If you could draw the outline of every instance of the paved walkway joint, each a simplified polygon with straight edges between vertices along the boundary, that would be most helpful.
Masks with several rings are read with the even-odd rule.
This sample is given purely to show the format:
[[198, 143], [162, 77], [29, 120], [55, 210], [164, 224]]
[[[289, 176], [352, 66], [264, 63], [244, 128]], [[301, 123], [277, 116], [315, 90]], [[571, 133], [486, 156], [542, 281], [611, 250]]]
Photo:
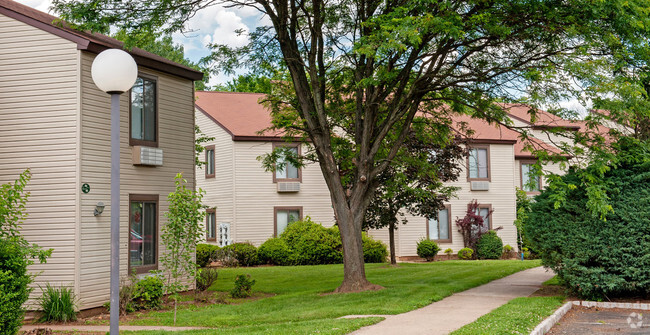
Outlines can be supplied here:
[[[446, 334], [474, 321], [485, 314], [515, 298], [529, 296], [540, 288], [542, 283], [554, 276], [553, 272], [542, 267], [538, 267], [519, 272], [514, 274], [468, 290], [454, 294], [444, 299], [419, 309], [396, 315], [380, 315], [386, 319], [374, 325], [362, 328], [351, 334], [355, 335], [370, 334], [374, 335], [393, 334], [407, 335], [414, 334], [425, 334], [429, 335]], [[345, 318], [362, 316], [345, 316]], [[369, 318], [375, 315], [368, 315]]]

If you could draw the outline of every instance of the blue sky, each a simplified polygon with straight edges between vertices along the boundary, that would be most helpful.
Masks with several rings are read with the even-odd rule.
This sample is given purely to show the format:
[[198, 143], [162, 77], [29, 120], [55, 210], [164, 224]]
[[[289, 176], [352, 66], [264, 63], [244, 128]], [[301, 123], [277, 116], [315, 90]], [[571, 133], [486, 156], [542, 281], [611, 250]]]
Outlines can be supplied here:
[[[241, 46], [247, 43], [247, 37], [244, 35], [238, 35], [235, 31], [242, 28], [245, 31], [249, 31], [260, 25], [266, 25], [270, 23], [255, 9], [247, 7], [241, 8], [226, 8], [222, 6], [216, 5], [204, 9], [200, 11], [188, 22], [187, 27], [189, 32], [185, 34], [176, 33], [172, 35], [175, 42], [183, 45], [185, 50], [185, 56], [191, 60], [196, 61], [210, 52], [205, 46], [209, 43], [216, 43], [225, 44], [233, 46]], [[57, 14], [49, 11], [51, 4], [51, 0], [18, 0], [16, 1], [42, 11], [55, 15]], [[210, 79], [210, 86], [219, 83], [224, 83], [231, 78], [221, 75]]]

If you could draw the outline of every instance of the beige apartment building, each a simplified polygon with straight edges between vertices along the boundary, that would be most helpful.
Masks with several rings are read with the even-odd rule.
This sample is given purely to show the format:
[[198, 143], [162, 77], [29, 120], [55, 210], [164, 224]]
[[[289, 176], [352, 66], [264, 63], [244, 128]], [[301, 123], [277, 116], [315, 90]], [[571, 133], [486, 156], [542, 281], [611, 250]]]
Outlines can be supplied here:
[[[300, 170], [289, 166], [286, 171], [266, 172], [256, 157], [269, 153], [278, 145], [295, 146], [299, 152], [303, 144], [283, 142], [279, 135], [259, 132], [270, 126], [270, 113], [258, 102], [263, 94], [214, 92], [197, 92], [196, 109], [197, 123], [202, 131], [215, 139], [206, 145], [206, 166], [197, 168], [197, 186], [206, 190], [205, 202], [210, 207], [206, 218], [207, 242], [225, 245], [234, 242], [250, 241], [257, 245], [269, 238], [280, 234], [289, 221], [307, 216], [326, 226], [334, 225], [334, 215], [328, 190], [318, 165], [310, 164]], [[462, 162], [463, 170], [458, 181], [449, 184], [460, 188], [456, 195], [439, 214], [439, 220], [407, 215], [408, 224], [399, 226], [396, 232], [396, 254], [404, 260], [416, 256], [417, 241], [426, 238], [435, 239], [443, 250], [450, 248], [456, 253], [464, 246], [461, 234], [457, 230], [454, 220], [465, 216], [468, 204], [477, 199], [486, 222], [486, 228], [493, 229], [500, 227], [497, 233], [504, 243], [516, 247], [516, 229], [513, 223], [516, 217], [516, 187], [525, 188], [532, 195], [538, 193], [545, 180], [536, 179], [537, 187], [523, 181], [529, 180], [535, 158], [525, 149], [527, 145], [557, 153], [558, 149], [542, 140], [543, 132], [523, 143], [515, 131], [464, 116], [457, 116], [455, 122], [465, 122], [473, 131], [469, 160]], [[388, 243], [388, 230], [370, 230], [371, 235]], [[527, 126], [532, 128], [534, 124], [521, 120]]]
[[[54, 250], [47, 263], [34, 265], [29, 269], [38, 274], [34, 285], [72, 286], [78, 299], [80, 309], [98, 307], [109, 300], [110, 240], [110, 97], [94, 85], [90, 71], [93, 60], [98, 53], [109, 48], [121, 48], [121, 42], [102, 35], [84, 33], [53, 24], [54, 17], [9, 0], [0, 0], [0, 183], [13, 182], [25, 169], [30, 169], [32, 176], [27, 188], [30, 193], [27, 209], [28, 217], [22, 227], [22, 232], [29, 241]], [[121, 96], [121, 237], [121, 274], [142, 273], [158, 268], [158, 257], [162, 252], [159, 237], [160, 229], [166, 222], [164, 214], [167, 210], [167, 195], [174, 190], [174, 176], [181, 172], [194, 188], [194, 81], [203, 78], [201, 73], [139, 49], [130, 52], [138, 64], [139, 76], [134, 88]], [[101, 214], [95, 213], [100, 202], [107, 206]], [[40, 293], [35, 289], [33, 297]]]

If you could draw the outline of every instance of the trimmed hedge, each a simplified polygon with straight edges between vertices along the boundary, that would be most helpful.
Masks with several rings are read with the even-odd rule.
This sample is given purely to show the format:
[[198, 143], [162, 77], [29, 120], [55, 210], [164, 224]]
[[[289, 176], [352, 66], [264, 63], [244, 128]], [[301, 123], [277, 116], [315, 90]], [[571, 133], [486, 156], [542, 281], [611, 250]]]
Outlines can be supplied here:
[[[634, 163], [623, 163], [618, 167], [605, 173], [605, 187], [613, 213], [608, 214], [606, 221], [592, 215], [587, 208], [588, 197], [584, 186], [570, 190], [549, 188], [537, 196], [530, 215], [530, 224], [525, 226], [525, 232], [545, 266], [551, 267], [569, 289], [583, 299], [600, 299], [631, 295], [650, 295], [650, 155], [647, 150], [642, 153], [633, 155]], [[564, 183], [576, 185], [582, 184], [575, 171], [571, 171], [561, 179]], [[559, 192], [566, 192], [566, 200], [560, 208], [555, 208], [555, 199]]]
[[28, 286], [32, 279], [27, 272], [27, 258], [19, 244], [5, 239], [0, 239], [0, 334], [5, 335], [12, 334], [16, 334], [22, 325], [24, 314], [23, 303], [27, 300], [31, 290]]
[[285, 241], [279, 238], [271, 238], [266, 241], [260, 246], [258, 250], [258, 254], [260, 262], [264, 264], [281, 265], [287, 265], [290, 259], [291, 251], [289, 247]]
[[196, 248], [196, 264], [200, 267], [204, 267], [209, 266], [211, 262], [215, 260], [219, 249], [218, 245], [204, 244], [198, 244]]
[[503, 243], [501, 239], [495, 231], [489, 231], [482, 235], [477, 242], [476, 247], [477, 257], [480, 259], [497, 259], [501, 258], [503, 251]]
[[363, 233], [362, 237], [364, 257], [364, 263], [382, 263], [386, 262], [388, 256], [388, 252], [387, 247], [382, 241], [376, 240], [364, 233]]
[[342, 245], [339, 232], [337, 228], [332, 228], [328, 229], [319, 224], [312, 221], [308, 216], [305, 220], [294, 222], [288, 225], [284, 232], [281, 234], [280, 239], [284, 240], [291, 250], [288, 264], [297, 265], [333, 264], [342, 262]]
[[232, 257], [237, 260], [237, 265], [242, 266], [252, 266], [260, 264], [258, 254], [257, 248], [253, 244], [249, 242], [238, 242], [224, 247], [222, 250], [226, 251]]
[[434, 261], [435, 257], [440, 250], [440, 248], [433, 240], [427, 239], [423, 239], [417, 243], [417, 247], [416, 251], [419, 257], [426, 259], [428, 261]]

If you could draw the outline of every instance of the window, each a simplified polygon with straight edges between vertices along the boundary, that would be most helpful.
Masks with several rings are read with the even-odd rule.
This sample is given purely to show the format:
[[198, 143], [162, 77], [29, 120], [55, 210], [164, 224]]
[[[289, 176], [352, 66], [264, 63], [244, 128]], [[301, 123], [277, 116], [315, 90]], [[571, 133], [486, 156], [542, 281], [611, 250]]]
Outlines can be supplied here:
[[[287, 162], [285, 165], [285, 160], [281, 154], [276, 162], [276, 166], [280, 166], [284, 165], [283, 169], [276, 169], [274, 176], [274, 182], [279, 181], [301, 181], [301, 173], [300, 169]], [[297, 155], [300, 155], [299, 147], [297, 146], [287, 148]], [[274, 149], [277, 147], [283, 145], [274, 145]]]
[[302, 207], [274, 207], [275, 217], [275, 237], [280, 236], [282, 233], [291, 222], [297, 221], [302, 219]]
[[534, 167], [535, 163], [533, 162], [521, 162], [521, 187], [525, 192], [530, 193], [538, 193], [540, 190], [540, 177]]
[[205, 149], [206, 156], [205, 173], [205, 177], [208, 178], [214, 178], [215, 176], [215, 146], [207, 146]]
[[436, 240], [438, 242], [443, 242], [448, 243], [452, 242], [451, 235], [451, 213], [450, 206], [446, 204], [445, 208], [439, 211], [437, 219], [433, 218], [428, 219], [428, 225], [427, 229], [428, 233], [428, 238], [432, 240]]
[[219, 246], [222, 247], [226, 246], [231, 244], [230, 233], [230, 224], [228, 223], [221, 223], [218, 228], [220, 229], [218, 230], [219, 236]]
[[206, 212], [206, 240], [209, 241], [216, 241], [216, 210], [214, 209], [207, 209]]
[[157, 84], [155, 79], [138, 77], [134, 85], [131, 90], [130, 97], [130, 145], [139, 145], [157, 147]]
[[468, 179], [478, 179], [489, 180], [490, 177], [489, 172], [489, 151], [488, 147], [477, 147], [473, 148], [469, 151], [468, 164]]
[[491, 219], [492, 210], [491, 205], [486, 205], [480, 204], [477, 210], [479, 215], [483, 218], [483, 224], [480, 231], [485, 232], [492, 228]]
[[129, 220], [130, 224], [129, 235], [129, 273], [134, 269], [139, 273], [145, 273], [151, 270], [157, 269], [158, 251], [157, 239], [158, 235], [158, 195], [129, 195]]

